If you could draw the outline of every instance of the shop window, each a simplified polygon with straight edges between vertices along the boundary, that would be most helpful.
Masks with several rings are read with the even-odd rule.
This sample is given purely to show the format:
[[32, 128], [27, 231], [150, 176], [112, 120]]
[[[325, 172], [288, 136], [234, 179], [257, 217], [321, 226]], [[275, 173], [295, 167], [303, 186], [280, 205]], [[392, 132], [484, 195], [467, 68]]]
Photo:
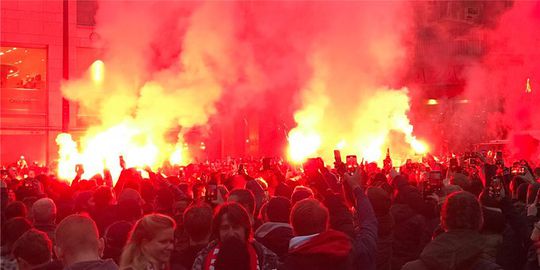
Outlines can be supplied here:
[[0, 127], [43, 126], [47, 125], [47, 98], [48, 94], [47, 79], [47, 48], [30, 48], [10, 46], [2, 46], [0, 49], [0, 83], [1, 87], [0, 96]]
[[44, 48], [2, 47], [0, 49], [1, 77], [0, 82], [1, 88], [15, 88], [38, 89], [45, 89], [47, 74], [46, 76], [47, 50]]

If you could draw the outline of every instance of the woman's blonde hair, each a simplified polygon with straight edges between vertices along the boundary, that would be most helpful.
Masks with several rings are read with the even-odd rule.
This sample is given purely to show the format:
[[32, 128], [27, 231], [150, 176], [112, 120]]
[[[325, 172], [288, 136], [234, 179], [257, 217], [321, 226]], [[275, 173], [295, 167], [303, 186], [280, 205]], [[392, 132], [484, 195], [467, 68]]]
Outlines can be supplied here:
[[120, 260], [120, 269], [131, 268], [137, 270], [143, 270], [147, 268], [149, 262], [144, 256], [142, 252], [142, 246], [143, 240], [152, 240], [161, 231], [166, 229], [175, 228], [176, 225], [174, 220], [168, 216], [160, 214], [150, 214], [139, 219], [130, 233], [127, 243], [123, 250]]

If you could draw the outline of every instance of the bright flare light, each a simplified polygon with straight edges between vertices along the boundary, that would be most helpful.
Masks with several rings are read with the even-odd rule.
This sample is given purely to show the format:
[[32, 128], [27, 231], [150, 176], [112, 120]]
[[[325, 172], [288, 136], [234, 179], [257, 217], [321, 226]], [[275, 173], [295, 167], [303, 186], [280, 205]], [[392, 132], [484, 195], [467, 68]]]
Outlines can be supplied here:
[[85, 173], [82, 177], [87, 179], [96, 174], [102, 173], [105, 168], [109, 168], [115, 182], [121, 171], [119, 164], [119, 156], [123, 155], [127, 166], [142, 168], [146, 166], [156, 169], [163, 164], [164, 160], [169, 160], [173, 164], [184, 165], [185, 160], [187, 160], [179, 147], [173, 150], [170, 146], [164, 145], [153, 138], [151, 134], [142, 129], [137, 127], [133, 122], [126, 121], [107, 130], [99, 131], [95, 134], [91, 132], [86, 136], [81, 139], [81, 146], [82, 152], [78, 150], [77, 143], [73, 141], [70, 135], [65, 133], [61, 134], [57, 137], [56, 141], [59, 146], [59, 160], [58, 175], [61, 179], [68, 180], [72, 180], [75, 176], [75, 171], [74, 169], [76, 164], [83, 164]]
[[[318, 155], [328, 160], [332, 159], [331, 155], [334, 149], [341, 150], [344, 155], [354, 154], [368, 162], [378, 162], [382, 164], [386, 149], [390, 147], [392, 159], [396, 160], [405, 160], [413, 156], [425, 154], [429, 151], [429, 145], [413, 136], [413, 128], [407, 115], [409, 108], [409, 100], [406, 87], [400, 90], [384, 89], [378, 90], [370, 97], [358, 106], [359, 110], [353, 114], [349, 114], [346, 118], [326, 115], [324, 111], [315, 109], [325, 108], [326, 104], [317, 102], [326, 101], [324, 96], [306, 101], [311, 102], [294, 115], [298, 126], [289, 132], [289, 159], [294, 162], [302, 161], [308, 157]], [[335, 123], [342, 124], [343, 129], [341, 131]], [[314, 113], [308, 116], [309, 112]], [[397, 136], [392, 134], [401, 134]]]
[[[119, 163], [119, 156], [123, 156], [127, 167], [143, 168], [147, 166], [156, 169], [169, 160], [172, 164], [183, 165], [191, 160], [183, 149], [184, 144], [181, 135], [174, 144], [165, 141], [164, 135], [167, 130], [169, 123], [162, 118], [168, 113], [167, 109], [178, 107], [176, 103], [169, 106], [163, 102], [159, 108], [161, 119], [151, 111], [145, 111], [137, 115], [130, 115], [126, 116], [126, 112], [119, 108], [122, 104], [129, 103], [128, 99], [116, 99], [111, 97], [108, 101], [112, 105], [102, 112], [102, 121], [101, 125], [90, 127], [80, 139], [77, 144], [70, 135], [64, 133], [57, 135], [56, 142], [59, 146], [58, 177], [63, 180], [70, 181], [76, 176], [75, 165], [82, 164], [85, 172], [81, 177], [88, 179], [97, 174], [101, 174], [105, 168], [109, 169], [113, 178], [113, 182], [117, 180], [121, 170]], [[111, 81], [119, 82], [112, 79], [105, 82], [105, 64], [98, 59], [91, 66], [84, 80], [79, 82], [75, 81], [75, 86], [89, 91], [79, 91], [80, 95], [96, 93], [103, 89], [108, 87], [107, 83]], [[141, 92], [147, 91], [155, 94], [162, 89], [153, 84], [148, 84], [142, 88]]]
[[429, 152], [429, 148], [427, 144], [426, 143], [416, 139], [415, 137], [411, 142], [411, 146], [416, 153], [421, 155], [425, 154]]
[[171, 164], [176, 165], [183, 165], [184, 163], [183, 159], [184, 153], [183, 148], [181, 145], [177, 145], [175, 148], [174, 152], [171, 155], [169, 160]]
[[104, 80], [105, 72], [105, 67], [104, 62], [100, 60], [95, 60], [97, 61], [93, 62], [90, 68], [91, 76], [93, 82], [98, 85], [102, 84]]
[[336, 149], [338, 150], [342, 150], [346, 145], [346, 141], [344, 140], [340, 140], [340, 142], [336, 145]]
[[315, 154], [319, 148], [321, 144], [321, 140], [319, 135], [314, 133], [304, 133], [298, 130], [290, 132], [288, 140], [289, 142], [289, 152], [288, 154], [291, 161], [295, 163], [300, 163], [304, 161], [309, 157]]

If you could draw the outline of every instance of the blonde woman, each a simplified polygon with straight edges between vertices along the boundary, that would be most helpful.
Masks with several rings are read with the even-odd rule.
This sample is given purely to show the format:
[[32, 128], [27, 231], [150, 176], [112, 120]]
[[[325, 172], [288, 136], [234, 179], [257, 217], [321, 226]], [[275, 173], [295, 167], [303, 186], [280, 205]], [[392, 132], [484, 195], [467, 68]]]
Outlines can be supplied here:
[[169, 269], [169, 261], [173, 248], [175, 221], [171, 218], [165, 215], [159, 214], [149, 214], [138, 220], [130, 234], [128, 241], [122, 253], [120, 260], [120, 269], [133, 270], [165, 270]]

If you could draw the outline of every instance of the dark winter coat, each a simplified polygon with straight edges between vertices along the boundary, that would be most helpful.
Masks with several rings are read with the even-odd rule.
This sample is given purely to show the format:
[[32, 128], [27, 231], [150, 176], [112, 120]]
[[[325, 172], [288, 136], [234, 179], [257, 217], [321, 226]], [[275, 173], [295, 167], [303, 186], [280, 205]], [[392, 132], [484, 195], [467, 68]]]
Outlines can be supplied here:
[[423, 249], [426, 242], [426, 238], [430, 238], [426, 234], [426, 221], [424, 217], [416, 212], [407, 204], [394, 204], [391, 208], [391, 213], [395, 222], [393, 240], [393, 254], [391, 260], [393, 270], [399, 270], [407, 262], [417, 259]]
[[376, 264], [376, 270], [391, 270], [391, 259], [393, 256], [393, 238], [394, 220], [391, 214], [388, 214], [384, 216], [377, 217], [378, 223], [378, 237], [377, 241]]
[[474, 231], [466, 230], [459, 230], [442, 233], [426, 246], [422, 252], [419, 259], [408, 263], [403, 266], [402, 270], [503, 270], [500, 266], [484, 258], [485, 238], [480, 234]]

